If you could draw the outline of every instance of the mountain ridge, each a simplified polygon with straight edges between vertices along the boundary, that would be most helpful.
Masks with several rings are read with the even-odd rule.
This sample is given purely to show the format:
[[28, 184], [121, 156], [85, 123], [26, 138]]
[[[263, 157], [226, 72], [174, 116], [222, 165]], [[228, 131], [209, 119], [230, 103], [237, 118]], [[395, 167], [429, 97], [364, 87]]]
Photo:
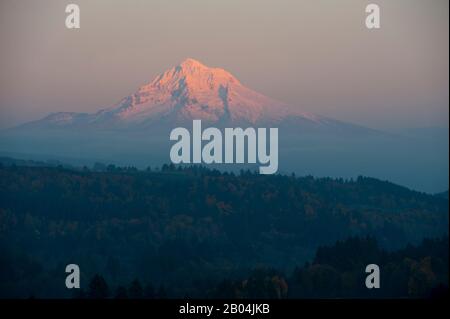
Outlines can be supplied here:
[[158, 126], [169, 123], [179, 125], [188, 123], [195, 119], [200, 119], [207, 124], [243, 126], [282, 125], [287, 123], [291, 126], [311, 127], [317, 129], [329, 128], [342, 130], [376, 132], [374, 130], [357, 125], [343, 122], [317, 115], [304, 112], [285, 103], [278, 101], [246, 87], [235, 77], [229, 72], [221, 68], [209, 67], [194, 59], [188, 58], [181, 63], [158, 75], [150, 82], [139, 87], [137, 91], [125, 97], [116, 104], [93, 113], [63, 112], [52, 113], [41, 119], [22, 124], [18, 128], [48, 128], [87, 127], [112, 129], [119, 128]]

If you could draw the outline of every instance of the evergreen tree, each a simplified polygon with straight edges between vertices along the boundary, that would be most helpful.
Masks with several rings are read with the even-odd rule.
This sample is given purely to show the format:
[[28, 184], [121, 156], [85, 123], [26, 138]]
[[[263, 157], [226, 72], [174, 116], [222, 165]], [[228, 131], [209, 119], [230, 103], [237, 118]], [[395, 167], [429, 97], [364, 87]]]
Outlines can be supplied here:
[[149, 283], [145, 286], [144, 291], [144, 298], [149, 299], [154, 299], [156, 297], [155, 290], [152, 284], [150, 283]]
[[115, 299], [127, 299], [128, 297], [127, 289], [123, 286], [119, 286], [117, 289], [115, 297]]
[[164, 285], [160, 285], [160, 286], [157, 293], [156, 297], [159, 299], [166, 299], [167, 297], [167, 293], [165, 288]]
[[138, 279], [136, 279], [131, 282], [128, 292], [129, 290], [129, 297], [133, 299], [139, 299], [143, 298], [143, 289]]
[[94, 299], [104, 299], [109, 297], [109, 288], [107, 283], [103, 277], [97, 274], [92, 278], [92, 279], [89, 284], [89, 289], [88, 294], [89, 298]]

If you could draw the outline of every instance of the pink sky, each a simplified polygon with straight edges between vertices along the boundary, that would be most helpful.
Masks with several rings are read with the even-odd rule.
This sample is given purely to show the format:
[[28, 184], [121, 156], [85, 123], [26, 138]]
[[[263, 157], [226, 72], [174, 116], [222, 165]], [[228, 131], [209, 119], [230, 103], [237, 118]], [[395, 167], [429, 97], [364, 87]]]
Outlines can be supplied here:
[[448, 1], [399, 0], [393, 1], [370, 1], [381, 5], [381, 30], [367, 30], [364, 25], [366, 1], [354, 0], [263, 1], [259, 0], [243, 1], [72, 1], [81, 7], [81, 30], [65, 29], [65, 1], [41, 1], [7, 0], [0, 3], [0, 127], [7, 127], [57, 111], [80, 111], [91, 112], [113, 104], [162, 72], [190, 56], [208, 65], [221, 67], [232, 73], [245, 85], [266, 95], [311, 112], [380, 129], [390, 129], [408, 127], [448, 126], [449, 98]]

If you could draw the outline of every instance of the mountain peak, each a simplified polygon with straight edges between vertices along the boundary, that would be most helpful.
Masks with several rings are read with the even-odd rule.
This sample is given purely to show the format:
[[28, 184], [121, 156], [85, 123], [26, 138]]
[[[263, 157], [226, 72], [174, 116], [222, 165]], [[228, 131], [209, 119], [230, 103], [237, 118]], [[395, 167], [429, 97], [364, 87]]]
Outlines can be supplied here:
[[182, 61], [179, 65], [179, 67], [184, 68], [207, 68], [204, 64], [199, 61], [192, 58], [186, 58], [186, 59]]
[[92, 114], [83, 114], [82, 116], [66, 113], [56, 114], [43, 122], [66, 124], [85, 122], [90, 125], [111, 126], [132, 126], [136, 124], [152, 125], [154, 123], [168, 122], [172, 124], [184, 123], [197, 119], [202, 120], [207, 123], [213, 123], [239, 125], [251, 125], [267, 123], [277, 123], [291, 116], [300, 116], [305, 117], [299, 110], [291, 109], [288, 105], [265, 96], [241, 84], [232, 74], [221, 68], [207, 66], [192, 58], [186, 58], [182, 62], [159, 75], [150, 82], [138, 88], [136, 92], [127, 96], [116, 104]]
[[[142, 86], [135, 92], [127, 96], [113, 106], [102, 109], [94, 113], [77, 113], [63, 112], [51, 114], [43, 119], [25, 124], [28, 128], [63, 127], [91, 127], [111, 129], [121, 128], [166, 127], [192, 122], [192, 120], [202, 120], [205, 124], [241, 126], [254, 126], [283, 125], [287, 127], [312, 127], [319, 130], [335, 130], [346, 126], [339, 122], [319, 116], [302, 112], [298, 107], [293, 108], [282, 102], [270, 98], [242, 85], [232, 74], [221, 68], [210, 67], [192, 58], [187, 58], [177, 65], [160, 74], [151, 82]], [[347, 125], [347, 130], [356, 131], [352, 126]]]
[[232, 75], [223, 69], [209, 67], [196, 60], [191, 58], [187, 58], [179, 64], [156, 77], [152, 82], [143, 86], [138, 90], [141, 92], [150, 91], [155, 88], [166, 90], [188, 89], [193, 92], [205, 89], [217, 89], [221, 86], [227, 87], [231, 84], [240, 85], [239, 81]]
[[177, 66], [171, 69], [167, 72], [170, 77], [174, 77], [176, 81], [181, 80], [189, 86], [195, 86], [191, 89], [199, 89], [199, 86], [205, 85], [209, 87], [229, 86], [230, 83], [238, 84], [240, 85], [239, 81], [231, 74], [222, 68], [210, 67], [207, 66], [197, 60], [191, 58], [187, 58]]
[[117, 105], [105, 111], [109, 114], [113, 113], [122, 120], [137, 121], [145, 121], [156, 118], [172, 118], [175, 122], [194, 119], [200, 119], [210, 122], [229, 122], [255, 123], [265, 118], [278, 118], [286, 114], [286, 109], [283, 103], [273, 100], [242, 85], [232, 74], [221, 68], [209, 67], [192, 58], [187, 58], [179, 64], [156, 77], [153, 81], [139, 88], [137, 92], [125, 98]]

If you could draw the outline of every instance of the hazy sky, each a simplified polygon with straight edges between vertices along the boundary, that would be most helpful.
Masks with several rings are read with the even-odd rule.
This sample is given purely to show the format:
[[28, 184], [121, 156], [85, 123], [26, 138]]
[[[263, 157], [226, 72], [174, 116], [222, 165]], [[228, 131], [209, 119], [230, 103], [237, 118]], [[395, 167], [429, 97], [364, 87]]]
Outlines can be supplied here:
[[[0, 127], [7, 127], [57, 111], [94, 111], [113, 104], [162, 72], [188, 57], [196, 58], [207, 65], [223, 67], [232, 73], [245, 85], [269, 96], [295, 105], [304, 110], [381, 129], [411, 127], [448, 126], [449, 100], [448, 86], [449, 82], [449, 1], [402, 0], [390, 1], [372, 0], [302, 0], [286, 1], [238, 0], [122, 1], [0, 0]], [[381, 6], [381, 30], [368, 30], [365, 26], [365, 6], [372, 2]], [[65, 5], [75, 3], [81, 7], [81, 30], [65, 29]]]

